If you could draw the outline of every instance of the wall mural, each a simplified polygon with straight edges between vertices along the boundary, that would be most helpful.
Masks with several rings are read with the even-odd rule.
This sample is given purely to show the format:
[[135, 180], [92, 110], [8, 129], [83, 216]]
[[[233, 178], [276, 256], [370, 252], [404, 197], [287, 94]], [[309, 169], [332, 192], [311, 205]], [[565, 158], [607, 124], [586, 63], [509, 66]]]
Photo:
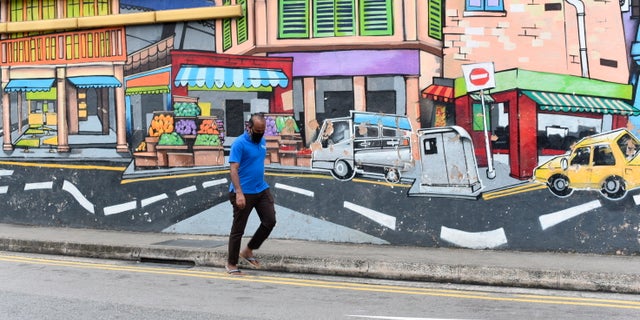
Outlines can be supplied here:
[[[325, 241], [483, 249], [580, 252], [628, 255], [640, 253], [640, 162], [638, 155], [640, 119], [637, 54], [639, 8], [628, 2], [580, 1], [445, 1], [441, 0], [381, 1], [233, 0], [147, 1], [41, 1], [36, 8], [19, 1], [0, 1], [2, 16], [1, 58], [3, 151], [0, 155], [0, 197], [5, 198], [0, 223], [197, 234], [228, 235], [232, 211], [228, 199], [228, 151], [233, 140], [244, 132], [249, 114], [263, 112], [267, 120], [267, 178], [275, 196], [278, 221], [272, 237]], [[189, 19], [197, 11], [209, 13], [215, 19]], [[257, 227], [258, 219], [252, 216], [247, 231]], [[240, 14], [215, 10], [235, 7]], [[37, 31], [27, 23], [38, 18]], [[122, 18], [122, 27], [107, 22]]]

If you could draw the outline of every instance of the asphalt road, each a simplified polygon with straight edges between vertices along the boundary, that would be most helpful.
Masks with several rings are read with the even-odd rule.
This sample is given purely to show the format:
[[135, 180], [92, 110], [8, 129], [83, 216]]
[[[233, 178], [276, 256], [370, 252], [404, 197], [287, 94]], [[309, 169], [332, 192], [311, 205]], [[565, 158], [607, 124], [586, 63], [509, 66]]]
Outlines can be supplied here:
[[640, 308], [640, 298], [635, 295], [621, 295], [542, 290], [509, 289], [422, 283], [311, 276], [301, 276], [253, 271], [242, 277], [233, 277], [218, 269], [111, 261], [0, 252], [0, 309], [7, 320], [69, 319], [276, 319], [471, 319], [636, 319]]

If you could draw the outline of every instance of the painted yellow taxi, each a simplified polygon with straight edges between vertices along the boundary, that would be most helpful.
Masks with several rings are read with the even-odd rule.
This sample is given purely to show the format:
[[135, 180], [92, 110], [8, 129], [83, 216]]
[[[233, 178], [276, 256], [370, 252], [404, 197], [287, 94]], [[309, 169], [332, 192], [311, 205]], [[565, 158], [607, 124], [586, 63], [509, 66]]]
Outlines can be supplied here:
[[560, 197], [566, 197], [572, 194], [574, 189], [585, 190], [599, 190], [605, 198], [612, 200], [619, 200], [624, 198], [629, 190], [640, 187], [640, 158], [637, 151], [640, 147], [640, 140], [625, 128], [615, 130], [586, 137], [576, 143], [569, 153], [555, 157], [537, 167], [534, 171], [534, 180], [546, 183], [552, 193]]

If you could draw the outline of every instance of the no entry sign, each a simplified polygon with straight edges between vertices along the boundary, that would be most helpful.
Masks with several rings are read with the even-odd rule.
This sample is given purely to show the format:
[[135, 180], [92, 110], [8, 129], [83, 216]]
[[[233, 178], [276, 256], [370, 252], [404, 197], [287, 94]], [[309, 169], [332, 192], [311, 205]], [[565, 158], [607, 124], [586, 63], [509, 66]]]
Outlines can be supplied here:
[[468, 92], [476, 91], [495, 87], [494, 69], [493, 62], [487, 63], [480, 63], [474, 64], [462, 65], [463, 72]]

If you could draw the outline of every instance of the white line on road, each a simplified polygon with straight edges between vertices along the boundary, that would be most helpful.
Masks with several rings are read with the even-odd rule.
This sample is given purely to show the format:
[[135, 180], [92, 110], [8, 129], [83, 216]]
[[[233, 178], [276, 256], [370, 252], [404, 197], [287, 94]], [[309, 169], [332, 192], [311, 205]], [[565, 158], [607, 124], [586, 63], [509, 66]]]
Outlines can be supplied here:
[[30, 183], [26, 183], [24, 188], [25, 192], [27, 190], [46, 189], [52, 189], [53, 185], [53, 183], [51, 180], [50, 182], [46, 182]]
[[209, 181], [203, 182], [202, 185], [205, 189], [206, 188], [223, 184], [227, 183], [227, 179], [225, 178], [226, 179], [221, 179]]
[[634, 201], [636, 205], [640, 205], [640, 195], [637, 195], [633, 196]]
[[277, 188], [293, 192], [307, 196], [312, 197], [314, 197], [314, 192], [300, 188], [287, 185], [278, 183], [276, 183], [275, 186]]
[[495, 248], [508, 243], [503, 227], [501, 228], [489, 231], [479, 232], [467, 232], [442, 226], [440, 235], [441, 239], [461, 247], [476, 249], [486, 249]]
[[116, 205], [109, 206], [104, 208], [104, 215], [106, 216], [115, 214], [130, 210], [136, 209], [137, 204], [136, 201], [132, 201], [128, 202]]
[[63, 187], [62, 188], [63, 190], [68, 192], [69, 193], [77, 200], [80, 205], [93, 214], [95, 214], [95, 207], [77, 188], [74, 184], [70, 182], [65, 180], [63, 183]]
[[164, 193], [162, 194], [144, 199], [141, 200], [141, 207], [144, 207], [150, 204], [163, 200], [168, 198], [168, 194]]
[[542, 215], [539, 218], [540, 223], [543, 231], [560, 223], [570, 219], [579, 215], [597, 208], [601, 207], [601, 203], [598, 199], [590, 202], [577, 206], [559, 211], [553, 213]]
[[195, 186], [190, 186], [188, 187], [187, 187], [177, 190], [176, 193], [177, 196], [180, 196], [187, 193], [193, 192], [197, 190], [197, 187]]
[[364, 207], [345, 201], [343, 206], [347, 209], [351, 210], [368, 218], [376, 222], [393, 230], [395, 230], [396, 226], [396, 218], [392, 216]]
[[12, 170], [3, 169], [1, 170], [0, 171], [0, 176], [8, 176], [12, 175], [14, 171]]
[[0, 186], [0, 193], [2, 194], [6, 194], [8, 191], [8, 186]]

